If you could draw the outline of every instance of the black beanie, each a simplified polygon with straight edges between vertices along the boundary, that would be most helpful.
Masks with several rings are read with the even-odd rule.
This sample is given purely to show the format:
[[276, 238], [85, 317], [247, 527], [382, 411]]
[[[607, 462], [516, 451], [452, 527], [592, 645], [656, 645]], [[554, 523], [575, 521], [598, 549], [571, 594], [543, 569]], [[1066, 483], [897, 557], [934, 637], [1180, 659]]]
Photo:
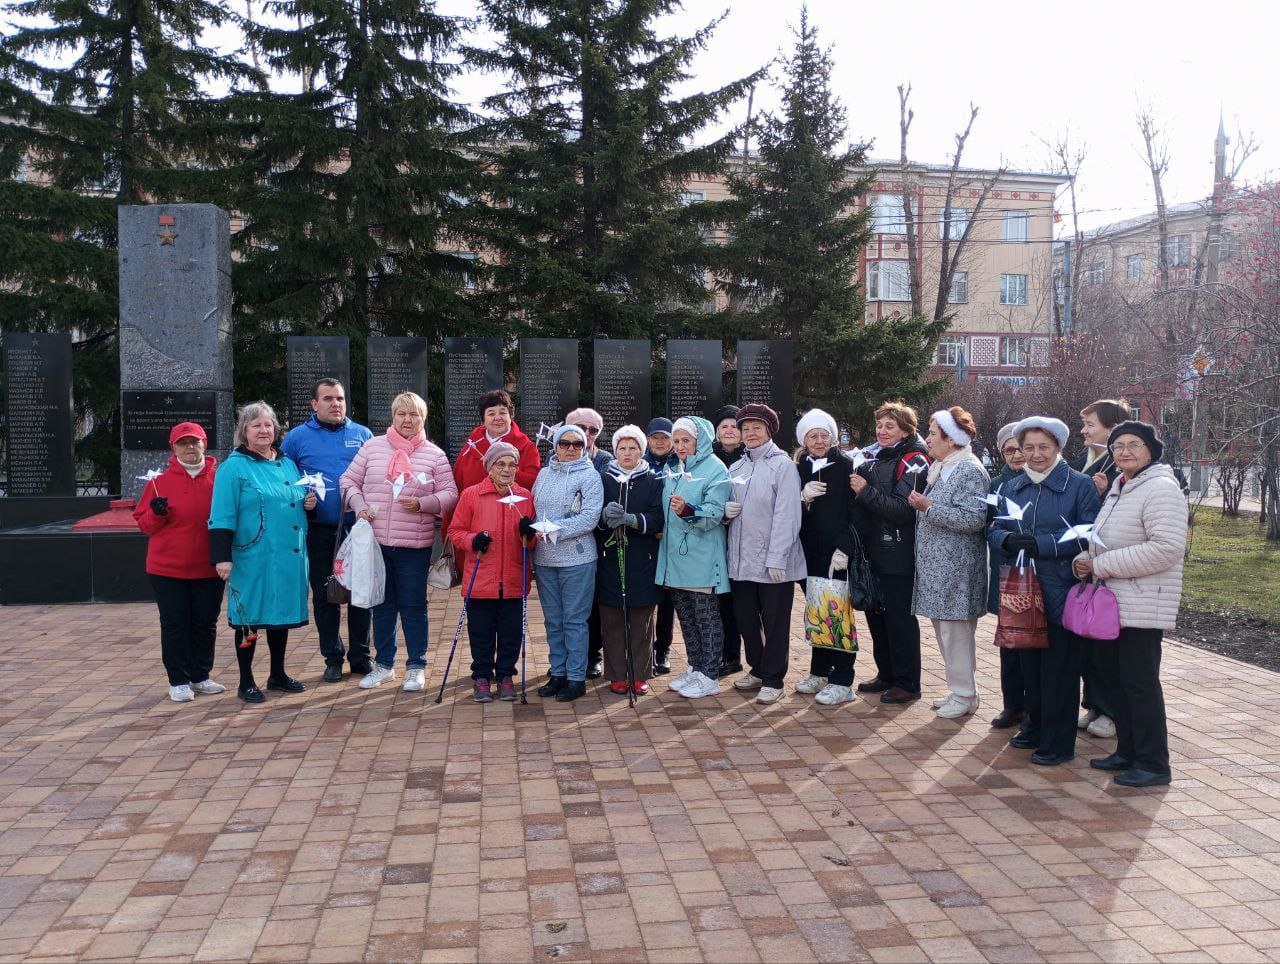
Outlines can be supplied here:
[[1160, 461], [1163, 455], [1164, 447], [1153, 426], [1144, 422], [1131, 420], [1123, 422], [1115, 427], [1111, 432], [1108, 439], [1108, 448], [1110, 448], [1120, 436], [1131, 435], [1140, 438], [1145, 444], [1151, 453], [1153, 463]]
[[712, 425], [713, 429], [719, 426], [720, 423], [727, 419], [730, 419], [736, 422], [739, 411], [739, 406], [728, 404], [721, 407], [714, 415], [712, 421]]

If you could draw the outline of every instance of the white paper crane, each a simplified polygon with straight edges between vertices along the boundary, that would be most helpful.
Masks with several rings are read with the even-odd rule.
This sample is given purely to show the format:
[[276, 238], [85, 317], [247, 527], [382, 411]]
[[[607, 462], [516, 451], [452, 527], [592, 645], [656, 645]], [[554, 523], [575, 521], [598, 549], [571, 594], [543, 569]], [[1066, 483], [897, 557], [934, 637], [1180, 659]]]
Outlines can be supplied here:
[[548, 426], [545, 422], [541, 422], [538, 430], [536, 434], [536, 441], [552, 442], [556, 426]]
[[550, 520], [544, 516], [540, 521], [532, 524], [532, 528], [541, 534], [554, 546], [558, 540], [558, 534], [562, 528], [560, 525]]
[[990, 506], [998, 508], [1001, 497], [1000, 493], [991, 493], [982, 497], [974, 497], [975, 500]]
[[527, 501], [527, 497], [512, 493], [498, 500], [499, 504], [516, 505], [523, 501]]
[[402, 471], [392, 483], [392, 491], [393, 499], [398, 499], [408, 481], [408, 477]]
[[421, 485], [434, 485], [435, 480], [425, 472], [414, 473], [412, 477], [414, 481]]
[[917, 474], [925, 470], [928, 467], [922, 462], [913, 462], [904, 469], [903, 475], [910, 475]]
[[149, 482], [158, 477], [164, 474], [162, 469], [150, 469], [143, 475], [135, 477], [137, 479], [145, 482]]
[[831, 464], [829, 460], [825, 458], [818, 458], [820, 459], [813, 460], [811, 464], [811, 469], [814, 475]]
[[1003, 521], [1015, 521], [1020, 523], [1024, 516], [1027, 507], [1023, 505], [1018, 504], [1008, 497], [1004, 497], [1007, 515], [995, 517]]
[[1057, 542], [1062, 543], [1079, 540], [1093, 543], [1104, 549], [1108, 548], [1096, 534], [1094, 524], [1087, 524], [1069, 525], [1063, 516], [1059, 516], [1068, 526], [1067, 530], [1058, 538]]
[[323, 474], [319, 472], [304, 474], [293, 484], [298, 486], [311, 487], [319, 499], [322, 501], [326, 498], [327, 490], [327, 486]]
[[731, 476], [712, 483], [712, 485], [727, 484], [733, 485], [742, 484], [746, 484], [750, 481], [750, 476]]
[[862, 465], [869, 461], [862, 449], [854, 449], [851, 451], [847, 451], [842, 453], [852, 464], [854, 472]]

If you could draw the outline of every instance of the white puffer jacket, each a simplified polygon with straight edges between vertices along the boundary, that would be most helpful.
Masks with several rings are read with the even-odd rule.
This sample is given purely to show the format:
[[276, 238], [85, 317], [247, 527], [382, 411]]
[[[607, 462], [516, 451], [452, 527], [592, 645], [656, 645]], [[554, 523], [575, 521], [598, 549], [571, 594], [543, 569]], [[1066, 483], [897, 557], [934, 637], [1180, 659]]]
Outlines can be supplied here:
[[1094, 576], [1103, 579], [1118, 599], [1121, 627], [1174, 630], [1181, 599], [1183, 563], [1187, 538], [1187, 503], [1175, 476], [1168, 464], [1153, 464], [1129, 482], [1118, 476], [1098, 514], [1095, 531], [1105, 548], [1095, 545], [1077, 558], [1094, 557]]

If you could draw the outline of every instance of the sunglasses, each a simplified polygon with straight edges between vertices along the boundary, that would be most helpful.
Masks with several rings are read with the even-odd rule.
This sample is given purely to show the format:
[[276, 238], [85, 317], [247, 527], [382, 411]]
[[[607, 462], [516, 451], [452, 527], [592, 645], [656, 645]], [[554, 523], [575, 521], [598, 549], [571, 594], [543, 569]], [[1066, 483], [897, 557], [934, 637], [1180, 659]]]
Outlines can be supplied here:
[[585, 443], [581, 441], [560, 441], [557, 447], [569, 449], [582, 449], [585, 447]]
[[599, 434], [600, 430], [596, 428], [587, 426], [578, 425], [577, 427], [589, 435], [594, 436]]

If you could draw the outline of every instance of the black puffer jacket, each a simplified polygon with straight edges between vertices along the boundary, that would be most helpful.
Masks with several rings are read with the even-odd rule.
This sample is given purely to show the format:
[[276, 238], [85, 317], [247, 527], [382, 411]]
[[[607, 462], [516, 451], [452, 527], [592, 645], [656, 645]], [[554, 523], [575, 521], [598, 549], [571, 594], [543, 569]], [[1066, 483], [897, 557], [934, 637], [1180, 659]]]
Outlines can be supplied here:
[[[614, 501], [624, 506], [628, 513], [636, 515], [639, 529], [627, 528], [625, 553], [627, 604], [634, 607], [655, 605], [662, 601], [663, 591], [656, 583], [656, 569], [660, 535], [665, 521], [662, 501], [663, 483], [651, 470], [637, 473], [623, 482], [610, 471], [616, 463], [611, 461], [609, 469], [601, 473], [604, 492], [604, 506]], [[597, 581], [595, 601], [600, 605], [619, 607], [623, 605], [621, 574], [618, 565], [617, 544], [614, 540], [615, 531], [608, 528], [602, 518], [597, 527]]]
[[827, 577], [833, 551], [840, 549], [852, 558], [854, 550], [854, 535], [851, 528], [859, 512], [849, 482], [852, 469], [851, 463], [833, 448], [827, 456], [829, 464], [814, 475], [810, 458], [806, 455], [800, 455], [797, 462], [802, 487], [811, 481], [826, 482], [827, 489], [825, 493], [803, 507], [800, 537], [809, 576]]
[[[862, 510], [864, 523], [861, 533], [874, 571], [887, 575], [909, 575], [914, 572], [916, 511], [908, 504], [910, 491], [923, 491], [927, 481], [927, 469], [929, 462], [923, 442], [913, 435], [892, 447], [880, 450], [874, 460], [863, 464], [857, 472], [871, 483], [857, 498], [855, 504]], [[913, 473], [907, 470], [920, 465], [920, 470]]]
[[726, 468], [730, 468], [733, 464], [745, 456], [746, 452], [746, 448], [745, 444], [740, 442], [734, 449], [727, 449], [717, 439], [713, 444], [713, 452], [718, 459], [724, 464]]

